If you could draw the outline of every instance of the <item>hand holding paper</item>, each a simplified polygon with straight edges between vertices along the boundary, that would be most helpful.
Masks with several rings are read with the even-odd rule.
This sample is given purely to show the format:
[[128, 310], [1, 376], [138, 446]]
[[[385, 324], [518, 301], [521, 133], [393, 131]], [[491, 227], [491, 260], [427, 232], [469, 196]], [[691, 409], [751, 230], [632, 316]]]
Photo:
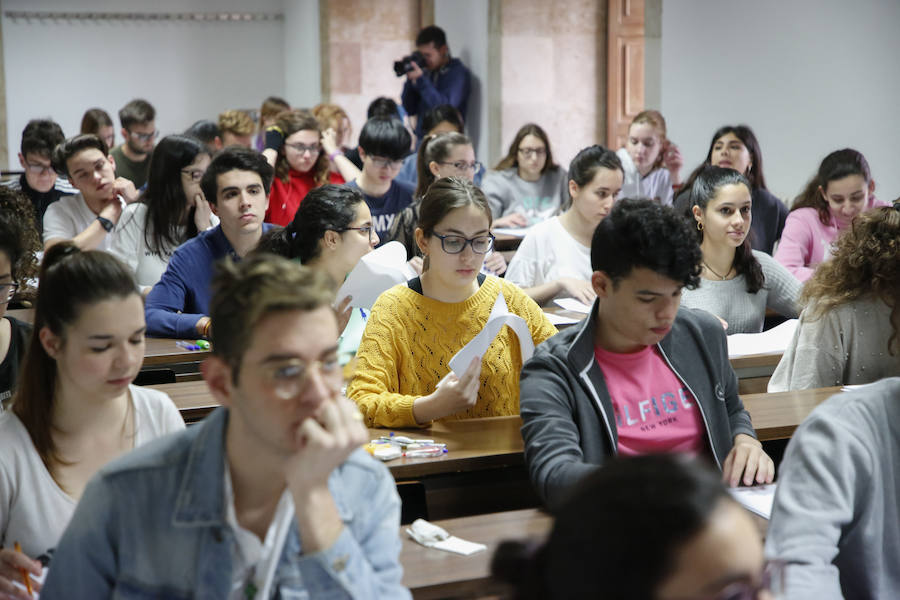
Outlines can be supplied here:
[[434, 392], [416, 400], [413, 409], [413, 415], [417, 422], [421, 424], [453, 414], [468, 409], [476, 404], [480, 387], [481, 361], [481, 356], [475, 355], [471, 360], [466, 369], [459, 377], [453, 372], [449, 373], [438, 383]]
[[534, 344], [527, 323], [517, 315], [510, 313], [502, 293], [499, 293], [487, 322], [481, 331], [449, 361], [449, 365], [453, 372], [459, 375], [467, 367], [473, 356], [483, 356], [504, 325], [509, 326], [519, 339], [522, 361], [527, 361], [534, 353]]

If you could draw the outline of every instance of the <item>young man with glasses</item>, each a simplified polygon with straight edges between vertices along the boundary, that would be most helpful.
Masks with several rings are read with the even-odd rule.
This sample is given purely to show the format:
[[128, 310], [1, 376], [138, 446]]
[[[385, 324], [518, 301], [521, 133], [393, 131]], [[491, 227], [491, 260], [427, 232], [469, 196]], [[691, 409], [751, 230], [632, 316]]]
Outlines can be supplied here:
[[217, 273], [210, 308], [216, 324], [211, 355], [202, 366], [210, 393], [222, 406], [197, 426], [140, 449], [106, 466], [89, 484], [58, 547], [42, 595], [47, 599], [69, 597], [74, 589], [81, 597], [106, 598], [118, 595], [236, 599], [301, 598], [411, 598], [401, 583], [400, 501], [390, 471], [359, 448], [369, 438], [358, 409], [341, 394], [342, 374], [337, 359], [338, 328], [332, 304], [335, 292], [325, 275], [278, 257], [262, 254], [237, 264], [226, 262]]
[[150, 156], [159, 133], [155, 126], [155, 109], [150, 103], [142, 99], [135, 99], [126, 104], [118, 113], [122, 129], [121, 134], [124, 140], [123, 144], [113, 149], [110, 154], [114, 158], [116, 167], [116, 174], [133, 182], [136, 188], [142, 188], [146, 182], [149, 170]]
[[218, 226], [200, 233], [177, 248], [172, 255], [158, 283], [153, 286], [146, 300], [147, 333], [151, 336], [186, 339], [209, 335], [212, 323], [208, 313], [211, 295], [210, 284], [215, 263], [226, 256], [238, 261], [256, 247], [261, 236], [273, 226], [263, 222], [274, 170], [262, 155], [255, 151], [237, 146], [224, 148], [210, 163], [199, 184], [213, 213], [221, 220]]
[[362, 192], [371, 212], [376, 232], [382, 243], [391, 241], [390, 233], [394, 223], [399, 214], [413, 202], [413, 188], [407, 184], [396, 180], [404, 158], [410, 153], [412, 137], [399, 119], [376, 117], [368, 120], [362, 129], [359, 139], [359, 151], [363, 164], [362, 172], [356, 179], [348, 184]]
[[118, 231], [118, 226], [125, 204], [137, 201], [138, 193], [130, 180], [115, 175], [116, 163], [103, 141], [94, 134], [82, 134], [64, 141], [56, 147], [53, 157], [53, 167], [58, 173], [66, 176], [78, 191], [77, 195], [64, 197], [50, 205], [45, 213], [43, 221], [43, 241], [45, 250], [59, 242], [70, 240], [83, 250], [95, 249], [109, 250]]
[[33, 207], [36, 224], [39, 234], [42, 230], [43, 217], [48, 206], [62, 197], [73, 195], [77, 192], [64, 177], [59, 177], [52, 165], [52, 154], [55, 147], [66, 139], [60, 126], [52, 120], [37, 119], [29, 121], [23, 131], [19, 155], [19, 161], [24, 173], [19, 177], [4, 183], [4, 187], [24, 193], [29, 199]]

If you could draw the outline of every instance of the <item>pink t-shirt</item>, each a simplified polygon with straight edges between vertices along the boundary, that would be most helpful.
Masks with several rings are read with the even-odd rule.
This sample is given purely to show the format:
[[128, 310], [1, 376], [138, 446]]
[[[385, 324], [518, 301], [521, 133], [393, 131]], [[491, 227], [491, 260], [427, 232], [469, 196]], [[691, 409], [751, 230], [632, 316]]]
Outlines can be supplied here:
[[649, 346], [638, 352], [625, 354], [609, 352], [595, 345], [595, 357], [603, 373], [613, 406], [618, 436], [618, 452], [623, 455], [632, 455], [665, 452], [684, 452], [694, 455], [704, 453], [708, 446], [706, 432], [701, 413], [693, 396], [666, 363], [656, 346]]

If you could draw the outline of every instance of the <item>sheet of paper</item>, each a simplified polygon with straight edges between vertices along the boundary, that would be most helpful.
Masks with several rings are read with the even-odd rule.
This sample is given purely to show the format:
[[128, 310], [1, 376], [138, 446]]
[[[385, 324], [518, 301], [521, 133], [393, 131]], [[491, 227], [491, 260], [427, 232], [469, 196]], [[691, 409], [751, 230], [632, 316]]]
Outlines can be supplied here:
[[567, 325], [576, 323], [580, 322], [579, 319], [568, 317], [544, 311], [544, 313], [548, 320], [554, 325]]
[[730, 358], [756, 354], [770, 354], [785, 351], [793, 338], [798, 324], [798, 319], [791, 319], [769, 330], [754, 334], [735, 334], [727, 336], [728, 349]]
[[505, 235], [524, 238], [531, 228], [530, 226], [526, 227], [516, 228], [500, 227], [494, 228], [490, 231], [495, 235]]
[[565, 310], [587, 314], [589, 314], [591, 310], [591, 306], [583, 303], [573, 298], [557, 298], [553, 302]]
[[766, 519], [770, 519], [777, 483], [772, 483], [764, 485], [730, 488], [729, 491], [735, 500], [747, 509], [761, 516]]
[[445, 540], [433, 543], [429, 547], [435, 548], [441, 550], [466, 556], [484, 551], [488, 548], [483, 544], [464, 540], [455, 536], [452, 536]]
[[417, 275], [407, 263], [405, 247], [397, 241], [391, 241], [363, 256], [348, 276], [335, 297], [340, 302], [348, 295], [352, 296], [352, 307], [371, 309], [380, 294], [397, 284], [405, 282]]
[[534, 345], [527, 323], [519, 316], [509, 313], [508, 308], [502, 293], [499, 293], [485, 327], [448, 362], [452, 371], [460, 378], [476, 355], [482, 357], [504, 325], [509, 326], [515, 333], [519, 340], [522, 359], [523, 363], [533, 355]]

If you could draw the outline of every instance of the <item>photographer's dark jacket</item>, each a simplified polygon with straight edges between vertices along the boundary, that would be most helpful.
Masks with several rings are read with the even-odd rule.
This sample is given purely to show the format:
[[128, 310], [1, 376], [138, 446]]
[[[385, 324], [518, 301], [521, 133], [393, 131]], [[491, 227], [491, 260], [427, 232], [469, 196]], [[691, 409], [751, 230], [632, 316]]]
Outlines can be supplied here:
[[[520, 405], [526, 462], [532, 483], [544, 503], [552, 509], [556, 508], [578, 482], [617, 453], [618, 441], [613, 408], [602, 371], [595, 358], [594, 336], [597, 320], [596, 302], [590, 316], [581, 323], [559, 333], [537, 348], [534, 357], [524, 365], [520, 383]], [[717, 319], [704, 311], [681, 308], [668, 335], [658, 345], [660, 352], [678, 378], [687, 386], [700, 407], [711, 453], [720, 468], [732, 447], [734, 436], [741, 433], [756, 437], [750, 418], [739, 397], [737, 378], [729, 361], [725, 334]]]
[[447, 65], [436, 71], [425, 70], [423, 75], [414, 82], [406, 81], [402, 93], [402, 103], [403, 107], [409, 115], [418, 115], [415, 134], [419, 140], [425, 135], [422, 129], [423, 117], [428, 111], [440, 105], [449, 104], [457, 108], [465, 121], [470, 90], [470, 73], [466, 66], [457, 58], [451, 58]]

